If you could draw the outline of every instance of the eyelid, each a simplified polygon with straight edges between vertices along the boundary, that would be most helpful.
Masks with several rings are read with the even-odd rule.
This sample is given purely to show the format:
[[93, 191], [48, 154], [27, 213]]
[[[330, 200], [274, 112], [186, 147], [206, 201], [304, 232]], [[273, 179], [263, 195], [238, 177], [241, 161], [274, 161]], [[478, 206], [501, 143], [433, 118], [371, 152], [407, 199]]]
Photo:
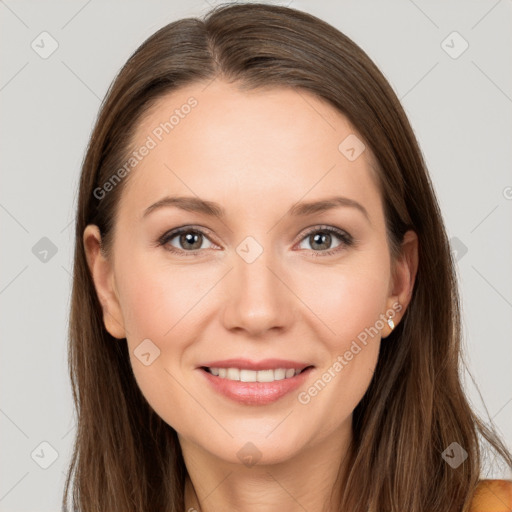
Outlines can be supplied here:
[[337, 233], [337, 234], [346, 236], [348, 238], [352, 238], [350, 234], [344, 230], [340, 228], [334, 226], [323, 224], [316, 224], [304, 229], [306, 230], [301, 234], [301, 238], [298, 240], [301, 240], [310, 234], [315, 232], [324, 230], [330, 232]]

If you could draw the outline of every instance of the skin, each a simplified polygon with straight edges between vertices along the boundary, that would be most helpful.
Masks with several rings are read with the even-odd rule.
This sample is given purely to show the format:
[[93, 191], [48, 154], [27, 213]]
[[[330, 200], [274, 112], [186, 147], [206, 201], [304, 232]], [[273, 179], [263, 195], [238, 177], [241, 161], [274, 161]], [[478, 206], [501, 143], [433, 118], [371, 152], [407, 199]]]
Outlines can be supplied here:
[[[132, 171], [121, 196], [112, 251], [107, 258], [99, 249], [100, 236], [97, 227], [90, 224], [83, 233], [87, 258], [103, 309], [105, 328], [118, 339], [126, 338], [137, 383], [153, 409], [177, 431], [188, 471], [185, 510], [222, 511], [226, 510], [263, 511], [334, 510], [339, 496], [337, 476], [346, 474], [344, 459], [352, 434], [352, 414], [368, 387], [376, 365], [381, 340], [391, 332], [386, 322], [355, 357], [307, 404], [298, 402], [298, 393], [307, 389], [349, 349], [353, 340], [399, 302], [403, 309], [392, 318], [397, 326], [411, 298], [417, 267], [417, 235], [407, 232], [399, 261], [391, 262], [382, 202], [375, 179], [375, 163], [368, 147], [355, 161], [349, 161], [338, 149], [340, 142], [355, 131], [343, 114], [310, 93], [281, 87], [244, 92], [218, 79], [209, 85], [192, 84], [162, 97], [139, 125], [133, 142], [140, 148], [152, 130], [193, 95], [199, 103]], [[303, 361], [315, 366], [304, 386], [268, 406], [240, 404], [221, 396], [208, 386], [197, 367], [206, 361], [232, 357], [259, 360], [272, 357]], [[167, 195], [190, 195], [220, 203], [226, 210], [225, 220], [171, 207], [158, 208], [144, 218], [144, 210]], [[369, 220], [356, 208], [341, 207], [303, 217], [292, 217], [285, 214], [296, 202], [318, 200], [337, 194], [353, 199], [367, 209]], [[204, 227], [206, 235], [192, 249], [177, 236], [166, 244], [199, 256], [176, 255], [155, 243], [164, 233], [181, 226]], [[324, 249], [305, 229], [323, 225], [337, 227], [358, 241], [349, 247], [334, 234]], [[264, 251], [250, 264], [235, 251], [247, 236], [253, 237]], [[133, 352], [148, 337], [161, 353], [149, 366], [143, 365]], [[262, 455], [256, 465], [244, 465], [236, 454], [250, 441]], [[339, 247], [339, 252], [325, 257], [321, 251]]]

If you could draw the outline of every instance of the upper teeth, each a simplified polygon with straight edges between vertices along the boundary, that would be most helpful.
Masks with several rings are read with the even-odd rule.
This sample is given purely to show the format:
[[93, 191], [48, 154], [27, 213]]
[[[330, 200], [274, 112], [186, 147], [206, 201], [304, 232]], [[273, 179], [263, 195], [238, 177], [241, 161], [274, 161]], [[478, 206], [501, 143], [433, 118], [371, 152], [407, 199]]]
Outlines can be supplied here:
[[299, 369], [283, 369], [285, 368], [261, 370], [257, 371], [245, 369], [231, 368], [209, 368], [210, 373], [221, 378], [245, 382], [272, 382], [276, 380], [281, 380], [287, 378], [291, 378], [302, 371]]

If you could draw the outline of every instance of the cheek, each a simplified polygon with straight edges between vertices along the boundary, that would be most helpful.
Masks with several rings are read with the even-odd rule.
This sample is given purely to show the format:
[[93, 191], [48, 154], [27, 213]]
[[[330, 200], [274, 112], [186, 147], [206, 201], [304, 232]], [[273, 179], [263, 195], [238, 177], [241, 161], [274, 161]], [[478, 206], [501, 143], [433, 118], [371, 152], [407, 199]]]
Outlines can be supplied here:
[[314, 302], [314, 293], [309, 297], [323, 322], [330, 328], [329, 334], [320, 338], [328, 354], [323, 365], [319, 370], [309, 386], [302, 390], [297, 398], [302, 410], [304, 425], [315, 429], [315, 418], [322, 418], [320, 436], [327, 436], [347, 421], [366, 392], [373, 376], [378, 359], [383, 321], [379, 315], [383, 313], [387, 287], [380, 279], [361, 278], [353, 274], [344, 274], [330, 280], [321, 297]]
[[[202, 411], [194, 409], [194, 403], [183, 390], [183, 386], [188, 387], [180, 370], [180, 366], [183, 356], [194, 337], [190, 325], [200, 323], [200, 298], [207, 291], [196, 282], [197, 273], [181, 271], [186, 269], [164, 267], [153, 259], [132, 257], [130, 261], [117, 266], [120, 277], [118, 286], [132, 369], [139, 388], [151, 407], [170, 425], [181, 431], [183, 418], [200, 415]], [[144, 354], [150, 353], [145, 361]]]
[[[182, 398], [183, 392], [178, 382], [183, 382], [180, 366], [189, 363], [186, 359], [189, 347], [194, 345], [200, 331], [204, 315], [204, 309], [209, 303], [205, 295], [215, 284], [225, 270], [221, 269], [217, 275], [206, 267], [200, 269], [168, 263], [164, 257], [153, 258], [143, 254], [139, 256], [132, 251], [132, 257], [116, 265], [118, 276], [118, 289], [132, 368], [139, 386], [148, 401], [159, 411], [165, 410], [165, 405], [157, 405], [163, 397], [173, 396], [177, 403]], [[186, 402], [178, 404], [184, 410], [191, 405]], [[145, 362], [142, 354], [150, 353]]]
[[364, 340], [366, 334], [370, 339], [375, 336], [375, 330], [381, 331], [384, 326], [380, 315], [385, 312], [389, 283], [389, 274], [386, 258], [380, 258], [369, 253], [363, 257], [353, 258], [338, 266], [317, 268], [312, 272], [304, 272], [297, 279], [297, 294], [313, 313], [312, 322], [326, 326], [321, 337], [331, 346], [331, 350], [344, 351], [351, 340], [358, 338]]
[[347, 386], [349, 381], [358, 386], [358, 381], [365, 381], [372, 374], [377, 358], [381, 334], [384, 325], [381, 315], [384, 309], [386, 287], [373, 279], [361, 279], [353, 274], [341, 276], [333, 280], [325, 294], [330, 296], [330, 300], [321, 303], [318, 310], [325, 322], [331, 329], [331, 336], [323, 338], [328, 351], [331, 355], [331, 364], [341, 360], [342, 368], [337, 365], [338, 373], [343, 374], [344, 385], [348, 391], [352, 392], [351, 386]]
[[202, 306], [199, 301], [207, 288], [210, 281], [214, 283], [213, 276], [200, 274], [184, 267], [167, 265], [164, 258], [141, 257], [132, 259], [123, 265], [119, 265], [119, 292], [122, 312], [128, 339], [133, 343], [146, 338], [159, 340], [159, 343], [172, 336], [172, 331], [181, 330], [186, 326], [189, 312], [193, 313]]
[[385, 313], [389, 282], [388, 259], [376, 255], [383, 254], [376, 251], [355, 259], [343, 266], [318, 269], [306, 279], [301, 279], [300, 296], [314, 314], [311, 318], [311, 325], [315, 324], [318, 337], [329, 355], [319, 372], [313, 387], [304, 390], [304, 394], [299, 398], [299, 402], [319, 412], [326, 409], [333, 411], [326, 424], [326, 429], [333, 428], [348, 416], [361, 400], [371, 381], [378, 359], [382, 331], [385, 327]]

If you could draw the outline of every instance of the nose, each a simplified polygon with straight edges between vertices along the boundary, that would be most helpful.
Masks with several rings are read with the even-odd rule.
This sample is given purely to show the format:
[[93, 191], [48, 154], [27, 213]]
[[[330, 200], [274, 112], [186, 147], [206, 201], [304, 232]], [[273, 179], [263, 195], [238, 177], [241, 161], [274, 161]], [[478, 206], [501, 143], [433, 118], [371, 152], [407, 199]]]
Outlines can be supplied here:
[[225, 328], [232, 331], [245, 331], [248, 336], [259, 337], [272, 330], [283, 331], [289, 329], [297, 309], [297, 300], [290, 289], [289, 276], [271, 250], [265, 250], [253, 261], [247, 260], [238, 254], [234, 254], [233, 263], [234, 269], [228, 273], [224, 282], [226, 302], [223, 312], [223, 320]]

